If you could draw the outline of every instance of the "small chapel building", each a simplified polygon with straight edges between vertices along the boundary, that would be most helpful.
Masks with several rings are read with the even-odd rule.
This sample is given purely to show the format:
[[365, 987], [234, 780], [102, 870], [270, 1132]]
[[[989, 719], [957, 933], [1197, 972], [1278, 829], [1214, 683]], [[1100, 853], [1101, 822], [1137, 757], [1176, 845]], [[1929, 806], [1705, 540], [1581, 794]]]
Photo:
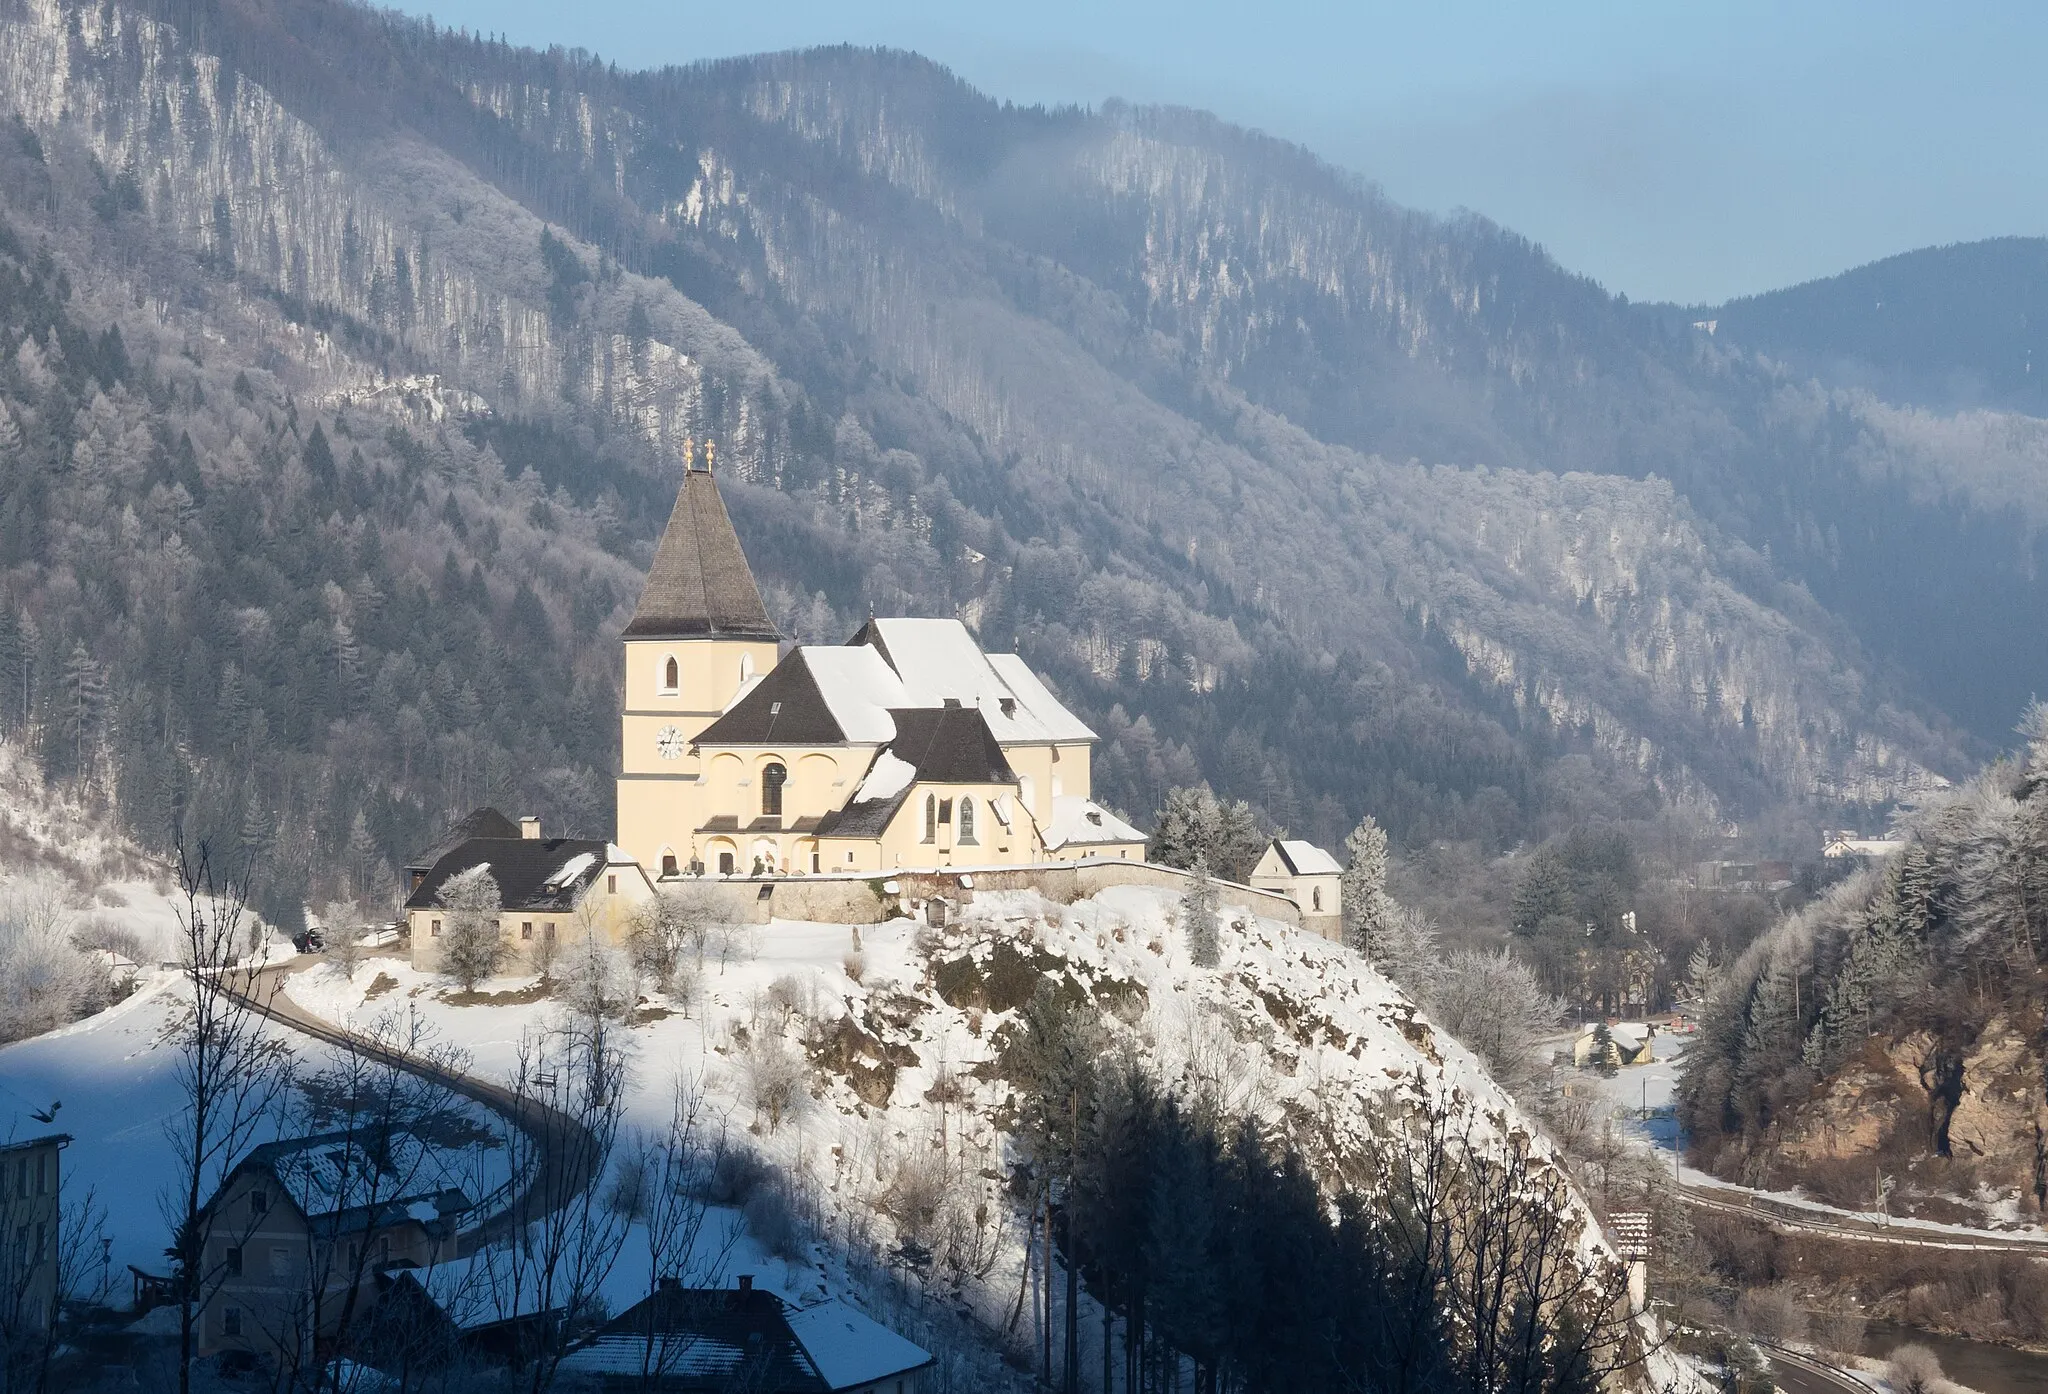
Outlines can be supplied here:
[[1145, 835], [1091, 800], [1092, 730], [1065, 708], [1017, 654], [985, 654], [966, 625], [954, 619], [872, 618], [844, 645], [788, 645], [769, 616], [711, 472], [687, 470], [636, 612], [626, 629], [621, 775], [617, 785], [617, 845], [658, 882], [682, 876], [804, 875], [995, 868], [1083, 858], [1144, 859]]

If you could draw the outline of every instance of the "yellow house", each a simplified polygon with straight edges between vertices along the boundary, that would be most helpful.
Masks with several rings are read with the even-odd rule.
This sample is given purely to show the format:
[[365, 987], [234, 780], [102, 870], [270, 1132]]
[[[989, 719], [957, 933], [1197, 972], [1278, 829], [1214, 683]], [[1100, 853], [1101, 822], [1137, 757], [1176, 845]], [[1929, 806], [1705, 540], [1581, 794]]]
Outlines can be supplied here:
[[944, 619], [872, 619], [846, 644], [784, 647], [768, 616], [711, 473], [687, 471], [635, 616], [624, 632], [625, 683], [617, 822], [619, 847], [660, 881], [684, 875], [798, 875], [1010, 866], [1087, 857], [1144, 858], [1144, 834], [1091, 801], [1092, 731], [1062, 705], [1017, 655], [986, 655], [962, 622]]
[[493, 809], [480, 809], [456, 825], [455, 832], [482, 827], [486, 835], [446, 838], [408, 865], [414, 879], [405, 910], [413, 965], [425, 971], [441, 970], [440, 943], [449, 913], [442, 892], [451, 878], [481, 865], [498, 885], [501, 906], [499, 920], [511, 972], [543, 962], [554, 948], [585, 932], [595, 932], [615, 942], [622, 938], [633, 910], [654, 894], [645, 871], [615, 845], [588, 839], [543, 839], [538, 818], [521, 819], [518, 837], [491, 835], [510, 823]]

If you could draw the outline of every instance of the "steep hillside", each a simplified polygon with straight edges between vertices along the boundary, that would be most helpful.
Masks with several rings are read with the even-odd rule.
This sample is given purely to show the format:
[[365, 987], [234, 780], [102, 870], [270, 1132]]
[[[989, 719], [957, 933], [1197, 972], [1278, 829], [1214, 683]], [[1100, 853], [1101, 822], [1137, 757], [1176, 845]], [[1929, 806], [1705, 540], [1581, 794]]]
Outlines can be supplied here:
[[1800, 368], [1835, 385], [1866, 388], [1885, 400], [1934, 408], [2002, 408], [2040, 416], [2048, 410], [2048, 239], [2009, 237], [1911, 251], [1809, 283], [1737, 300], [1697, 314], [1716, 320], [1718, 336]]
[[[2035, 705], [2026, 716], [2027, 748], [2019, 762], [1996, 764], [1966, 788], [1926, 802], [1906, 824], [1907, 848], [1852, 879], [1754, 944], [1714, 985], [1697, 1042], [1685, 1058], [1680, 1104], [1696, 1157], [1723, 1174], [1769, 1185], [1803, 1184], [1839, 1204], [1985, 1222], [2017, 1213], [2037, 1219], [2048, 1205], [2048, 976], [2048, 708]], [[1897, 1186], [1888, 1202], [1871, 1191], [1887, 1175]]]
[[[1370, 808], [1401, 837], [1513, 841], [1543, 822], [1553, 755], [1592, 752], [1614, 786], [1741, 812], [1788, 802], [1879, 804], [1965, 765], [1967, 742], [1914, 693], [1932, 637], [1879, 619], [1866, 577], [1883, 573], [1889, 619], [1926, 558], [1898, 538], [1934, 516], [1977, 527], [1970, 503], [1932, 515], [1897, 473], [1904, 509], [1841, 485], [1883, 473], [1897, 454], [1860, 416], [1562, 271], [1510, 233], [1412, 216], [1298, 152], [1183, 112], [1030, 112], [994, 105], [919, 59], [838, 50], [636, 76], [579, 57], [512, 50], [322, 0], [83, 7], [9, 0], [0, 24], [0, 103], [20, 113], [0, 191], [12, 282], [0, 397], [21, 440], [0, 506], [4, 577], [26, 731], [54, 775], [99, 777], [154, 840], [188, 814], [266, 854], [294, 895], [363, 888], [437, 817], [488, 793], [601, 829], [611, 760], [615, 633], [686, 442], [714, 439], [737, 521], [791, 634], [841, 639], [864, 609], [958, 614], [1042, 667], [1105, 736], [1103, 792], [1134, 812], [1200, 774], [1327, 843]], [[2006, 539], [1970, 553], [1997, 580], [2015, 565]], [[1985, 685], [1966, 652], [1942, 679]]]
[[[1610, 1369], [1622, 1387], [1692, 1388], [1687, 1371], [1662, 1351], [1643, 1362], [1642, 1328], [1602, 1310], [1619, 1291], [1620, 1267], [1557, 1157], [1466, 1049], [1439, 1033], [1384, 979], [1340, 948], [1250, 916], [1221, 927], [1220, 964], [1201, 967], [1169, 892], [1124, 887], [1063, 907], [1029, 892], [982, 893], [942, 931], [904, 919], [863, 927], [773, 922], [681, 962], [665, 993], [645, 984], [623, 1029], [630, 1121], [660, 1129], [680, 1088], [703, 1099], [698, 1136], [766, 1160], [785, 1199], [746, 1206], [763, 1243], [765, 1221], [782, 1214], [780, 1287], [806, 1297], [850, 1276], [876, 1295], [897, 1282], [927, 1295], [899, 1315], [951, 1310], [969, 1316], [981, 1341], [1028, 1367], [1038, 1360], [1030, 1267], [1045, 1260], [1044, 1187], [1055, 1182], [1060, 1250], [1084, 1255], [1076, 1334], [1084, 1372], [1135, 1359], [1157, 1372], [1169, 1350], [1232, 1388], [1272, 1390], [1394, 1384], [1376, 1365], [1397, 1346], [1443, 1390], [1587, 1391]], [[572, 1036], [583, 967], [570, 949], [548, 985], [512, 976], [464, 995], [394, 959], [368, 962], [349, 978], [325, 966], [300, 972], [285, 989], [301, 1005], [341, 1022], [415, 1009], [485, 1077], [509, 1077], [546, 1030]], [[1518, 1268], [1501, 1302], [1476, 1274], [1419, 1276], [1404, 1265], [1399, 1223], [1378, 1230], [1402, 1205], [1452, 1253], [1468, 1254], [1502, 1223], [1556, 1269]], [[1550, 1314], [1550, 1333], [1521, 1355], [1526, 1291]], [[1346, 1251], [1345, 1243], [1377, 1230], [1396, 1250]], [[1314, 1291], [1272, 1277], [1307, 1265], [1320, 1276]], [[1069, 1309], [1055, 1272], [1054, 1325]], [[950, 1388], [978, 1388], [970, 1370], [952, 1373]], [[1328, 1201], [1348, 1219], [1328, 1227]]]

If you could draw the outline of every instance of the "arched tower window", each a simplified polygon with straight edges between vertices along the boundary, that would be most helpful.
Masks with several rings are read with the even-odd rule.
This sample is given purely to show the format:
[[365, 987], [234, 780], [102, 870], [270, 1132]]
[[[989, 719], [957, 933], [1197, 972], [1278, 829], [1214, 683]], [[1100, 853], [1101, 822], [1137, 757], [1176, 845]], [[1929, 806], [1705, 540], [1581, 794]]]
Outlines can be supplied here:
[[977, 842], [976, 831], [975, 806], [972, 798], [962, 797], [959, 807], [958, 838], [962, 844], [973, 844]]
[[754, 675], [754, 664], [753, 655], [749, 652], [743, 652], [739, 661], [739, 681], [742, 686]]
[[936, 842], [938, 816], [936, 795], [928, 793], [925, 805], [924, 832], [922, 841], [927, 844]]
[[678, 660], [672, 655], [666, 659], [663, 672], [663, 692], [669, 694], [678, 693], [680, 686], [680, 673]]
[[786, 766], [780, 762], [771, 762], [763, 768], [761, 788], [761, 811], [764, 816], [781, 816], [783, 812], [783, 790], [788, 778]]

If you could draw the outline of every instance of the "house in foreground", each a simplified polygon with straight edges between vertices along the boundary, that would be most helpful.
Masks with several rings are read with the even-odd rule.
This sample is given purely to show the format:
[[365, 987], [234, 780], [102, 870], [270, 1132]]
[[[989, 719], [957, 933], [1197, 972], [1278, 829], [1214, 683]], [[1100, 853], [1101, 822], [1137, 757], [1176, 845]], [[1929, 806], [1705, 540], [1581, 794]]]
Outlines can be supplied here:
[[405, 1130], [323, 1134], [258, 1145], [233, 1169], [207, 1207], [202, 1220], [200, 1353], [245, 1352], [271, 1359], [286, 1353], [302, 1356], [334, 1333], [346, 1314], [361, 1315], [374, 1300], [374, 1275], [400, 1263], [425, 1266], [455, 1253], [457, 1219], [471, 1204], [430, 1143]]
[[700, 1394], [739, 1389], [755, 1394], [917, 1394], [933, 1355], [841, 1301], [827, 1301], [803, 1308], [792, 1307], [742, 1276], [734, 1289], [693, 1289], [665, 1279], [656, 1293], [611, 1320], [561, 1362], [556, 1386], [569, 1391], [656, 1388], [668, 1394]]
[[62, 1149], [73, 1141], [68, 1134], [45, 1134], [0, 1144], [0, 1337], [11, 1350], [48, 1332], [57, 1314], [60, 1181], [59, 1169]]

